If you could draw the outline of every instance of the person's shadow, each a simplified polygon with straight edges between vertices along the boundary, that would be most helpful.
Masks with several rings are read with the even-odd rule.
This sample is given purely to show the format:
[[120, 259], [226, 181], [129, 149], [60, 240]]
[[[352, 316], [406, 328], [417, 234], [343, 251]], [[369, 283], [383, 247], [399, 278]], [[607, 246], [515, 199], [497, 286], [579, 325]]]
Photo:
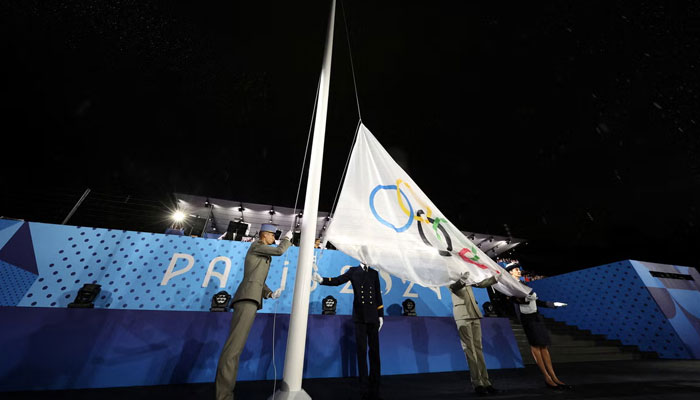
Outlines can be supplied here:
[[387, 315], [392, 316], [401, 316], [403, 311], [403, 309], [401, 305], [395, 303], [395, 304], [390, 305], [386, 310]]
[[[483, 340], [482, 343], [484, 352], [498, 359], [499, 364], [498, 368], [518, 368], [517, 360], [522, 358], [519, 352], [516, 354], [511, 345], [512, 340], [510, 340], [504, 331], [503, 325], [496, 320], [489, 321], [489, 330], [491, 334], [484, 338], [488, 340]], [[496, 368], [493, 366], [489, 368]]]
[[187, 339], [183, 345], [176, 362], [170, 379], [170, 384], [183, 383], [187, 383], [191, 372], [195, 370], [198, 363], [203, 363], [214, 357], [219, 347], [219, 343], [215, 341], [201, 341], [194, 338], [205, 338], [210, 337], [208, 333], [211, 329], [212, 325], [208, 324], [204, 324], [200, 327], [194, 322], [188, 326], [185, 336]]
[[341, 335], [340, 343], [342, 362], [341, 368], [343, 377], [357, 376], [357, 349], [355, 337], [355, 330], [354, 323], [351, 317], [345, 319], [342, 323], [341, 330], [342, 334]]

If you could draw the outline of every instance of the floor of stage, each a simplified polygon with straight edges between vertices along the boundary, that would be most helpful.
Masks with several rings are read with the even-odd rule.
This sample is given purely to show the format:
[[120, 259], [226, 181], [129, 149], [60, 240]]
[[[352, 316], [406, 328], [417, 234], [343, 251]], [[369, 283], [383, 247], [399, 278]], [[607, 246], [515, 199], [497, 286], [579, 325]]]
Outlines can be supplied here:
[[[489, 371], [494, 386], [504, 391], [500, 394], [486, 397], [504, 399], [531, 399], [544, 397], [560, 399], [613, 399], [619, 398], [650, 399], [696, 399], [700, 393], [700, 361], [654, 360], [612, 361], [594, 363], [571, 363], [555, 365], [556, 372], [563, 381], [575, 386], [573, 391], [560, 392], [545, 388], [536, 366], [530, 365], [523, 369], [506, 369]], [[195, 384], [55, 391], [18, 392], [0, 393], [3, 399], [83, 399], [98, 400], [125, 399], [131, 400], [180, 399], [214, 399], [214, 384]], [[429, 374], [384, 376], [382, 383], [383, 398], [387, 400], [396, 399], [446, 400], [481, 397], [474, 394], [467, 382], [468, 375], [465, 371]], [[360, 399], [356, 387], [356, 380], [351, 378], [331, 379], [305, 379], [303, 387], [315, 399], [326, 400]], [[273, 381], [248, 381], [238, 383], [236, 390], [236, 400], [266, 400], [272, 393]]]

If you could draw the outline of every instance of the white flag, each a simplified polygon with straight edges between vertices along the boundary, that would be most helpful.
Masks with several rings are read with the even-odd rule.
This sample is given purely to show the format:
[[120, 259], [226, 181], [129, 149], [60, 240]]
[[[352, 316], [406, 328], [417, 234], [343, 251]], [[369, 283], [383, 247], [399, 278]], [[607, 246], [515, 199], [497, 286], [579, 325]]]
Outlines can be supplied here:
[[393, 159], [364, 125], [360, 125], [356, 143], [352, 152], [346, 176], [334, 215], [324, 239], [343, 252], [365, 263], [402, 279], [428, 287], [444, 286], [456, 281], [464, 270], [469, 272], [469, 283], [477, 283], [492, 276], [499, 275], [499, 282], [492, 287], [506, 295], [523, 297], [532, 290], [518, 281], [485, 254], [448, 220], [398, 164]]

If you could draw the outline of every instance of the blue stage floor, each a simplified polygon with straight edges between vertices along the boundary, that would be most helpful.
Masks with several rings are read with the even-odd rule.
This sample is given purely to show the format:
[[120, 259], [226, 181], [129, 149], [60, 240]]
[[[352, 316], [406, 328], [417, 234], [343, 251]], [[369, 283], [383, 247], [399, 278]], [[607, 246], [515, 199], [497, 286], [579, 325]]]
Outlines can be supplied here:
[[[555, 368], [561, 380], [573, 385], [575, 390], [562, 392], [546, 389], [540, 375], [535, 366], [518, 369], [505, 369], [489, 371], [496, 388], [504, 390], [501, 394], [487, 397], [497, 399], [621, 399], [695, 400], [700, 396], [700, 361], [653, 360], [631, 361], [612, 361], [596, 363], [570, 363], [557, 365], [555, 359]], [[114, 400], [118, 399], [141, 400], [171, 400], [214, 399], [214, 383], [195, 384], [54, 391], [17, 392], [1, 393], [4, 400]], [[383, 376], [383, 396], [385, 400], [413, 399], [418, 400], [449, 400], [476, 398], [468, 383], [468, 372], [447, 372], [441, 373], [406, 375]], [[360, 398], [354, 378], [325, 378], [321, 379], [305, 379], [303, 387], [316, 400], [354, 400]], [[272, 393], [273, 381], [248, 381], [239, 383], [236, 390], [236, 400], [266, 400]]]

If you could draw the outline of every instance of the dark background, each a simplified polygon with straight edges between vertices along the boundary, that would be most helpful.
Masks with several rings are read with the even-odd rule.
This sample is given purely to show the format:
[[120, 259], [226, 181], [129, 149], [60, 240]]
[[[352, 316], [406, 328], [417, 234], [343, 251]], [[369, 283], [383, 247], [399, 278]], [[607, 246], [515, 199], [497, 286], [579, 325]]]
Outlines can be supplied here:
[[[459, 229], [528, 239], [515, 253], [526, 269], [549, 275], [629, 258], [655, 262], [697, 266], [696, 244], [700, 238], [700, 164], [698, 126], [700, 119], [700, 3], [688, 1], [548, 1], [544, 2], [344, 1], [363, 122]], [[2, 53], [2, 216], [59, 224], [87, 187], [93, 190], [69, 224], [162, 231], [174, 192], [290, 207], [294, 205], [321, 62], [329, 2], [317, 0], [300, 2], [83, 1], [4, 0], [0, 5], [0, 49]], [[358, 119], [342, 7], [338, 8], [320, 210], [331, 208]]]

